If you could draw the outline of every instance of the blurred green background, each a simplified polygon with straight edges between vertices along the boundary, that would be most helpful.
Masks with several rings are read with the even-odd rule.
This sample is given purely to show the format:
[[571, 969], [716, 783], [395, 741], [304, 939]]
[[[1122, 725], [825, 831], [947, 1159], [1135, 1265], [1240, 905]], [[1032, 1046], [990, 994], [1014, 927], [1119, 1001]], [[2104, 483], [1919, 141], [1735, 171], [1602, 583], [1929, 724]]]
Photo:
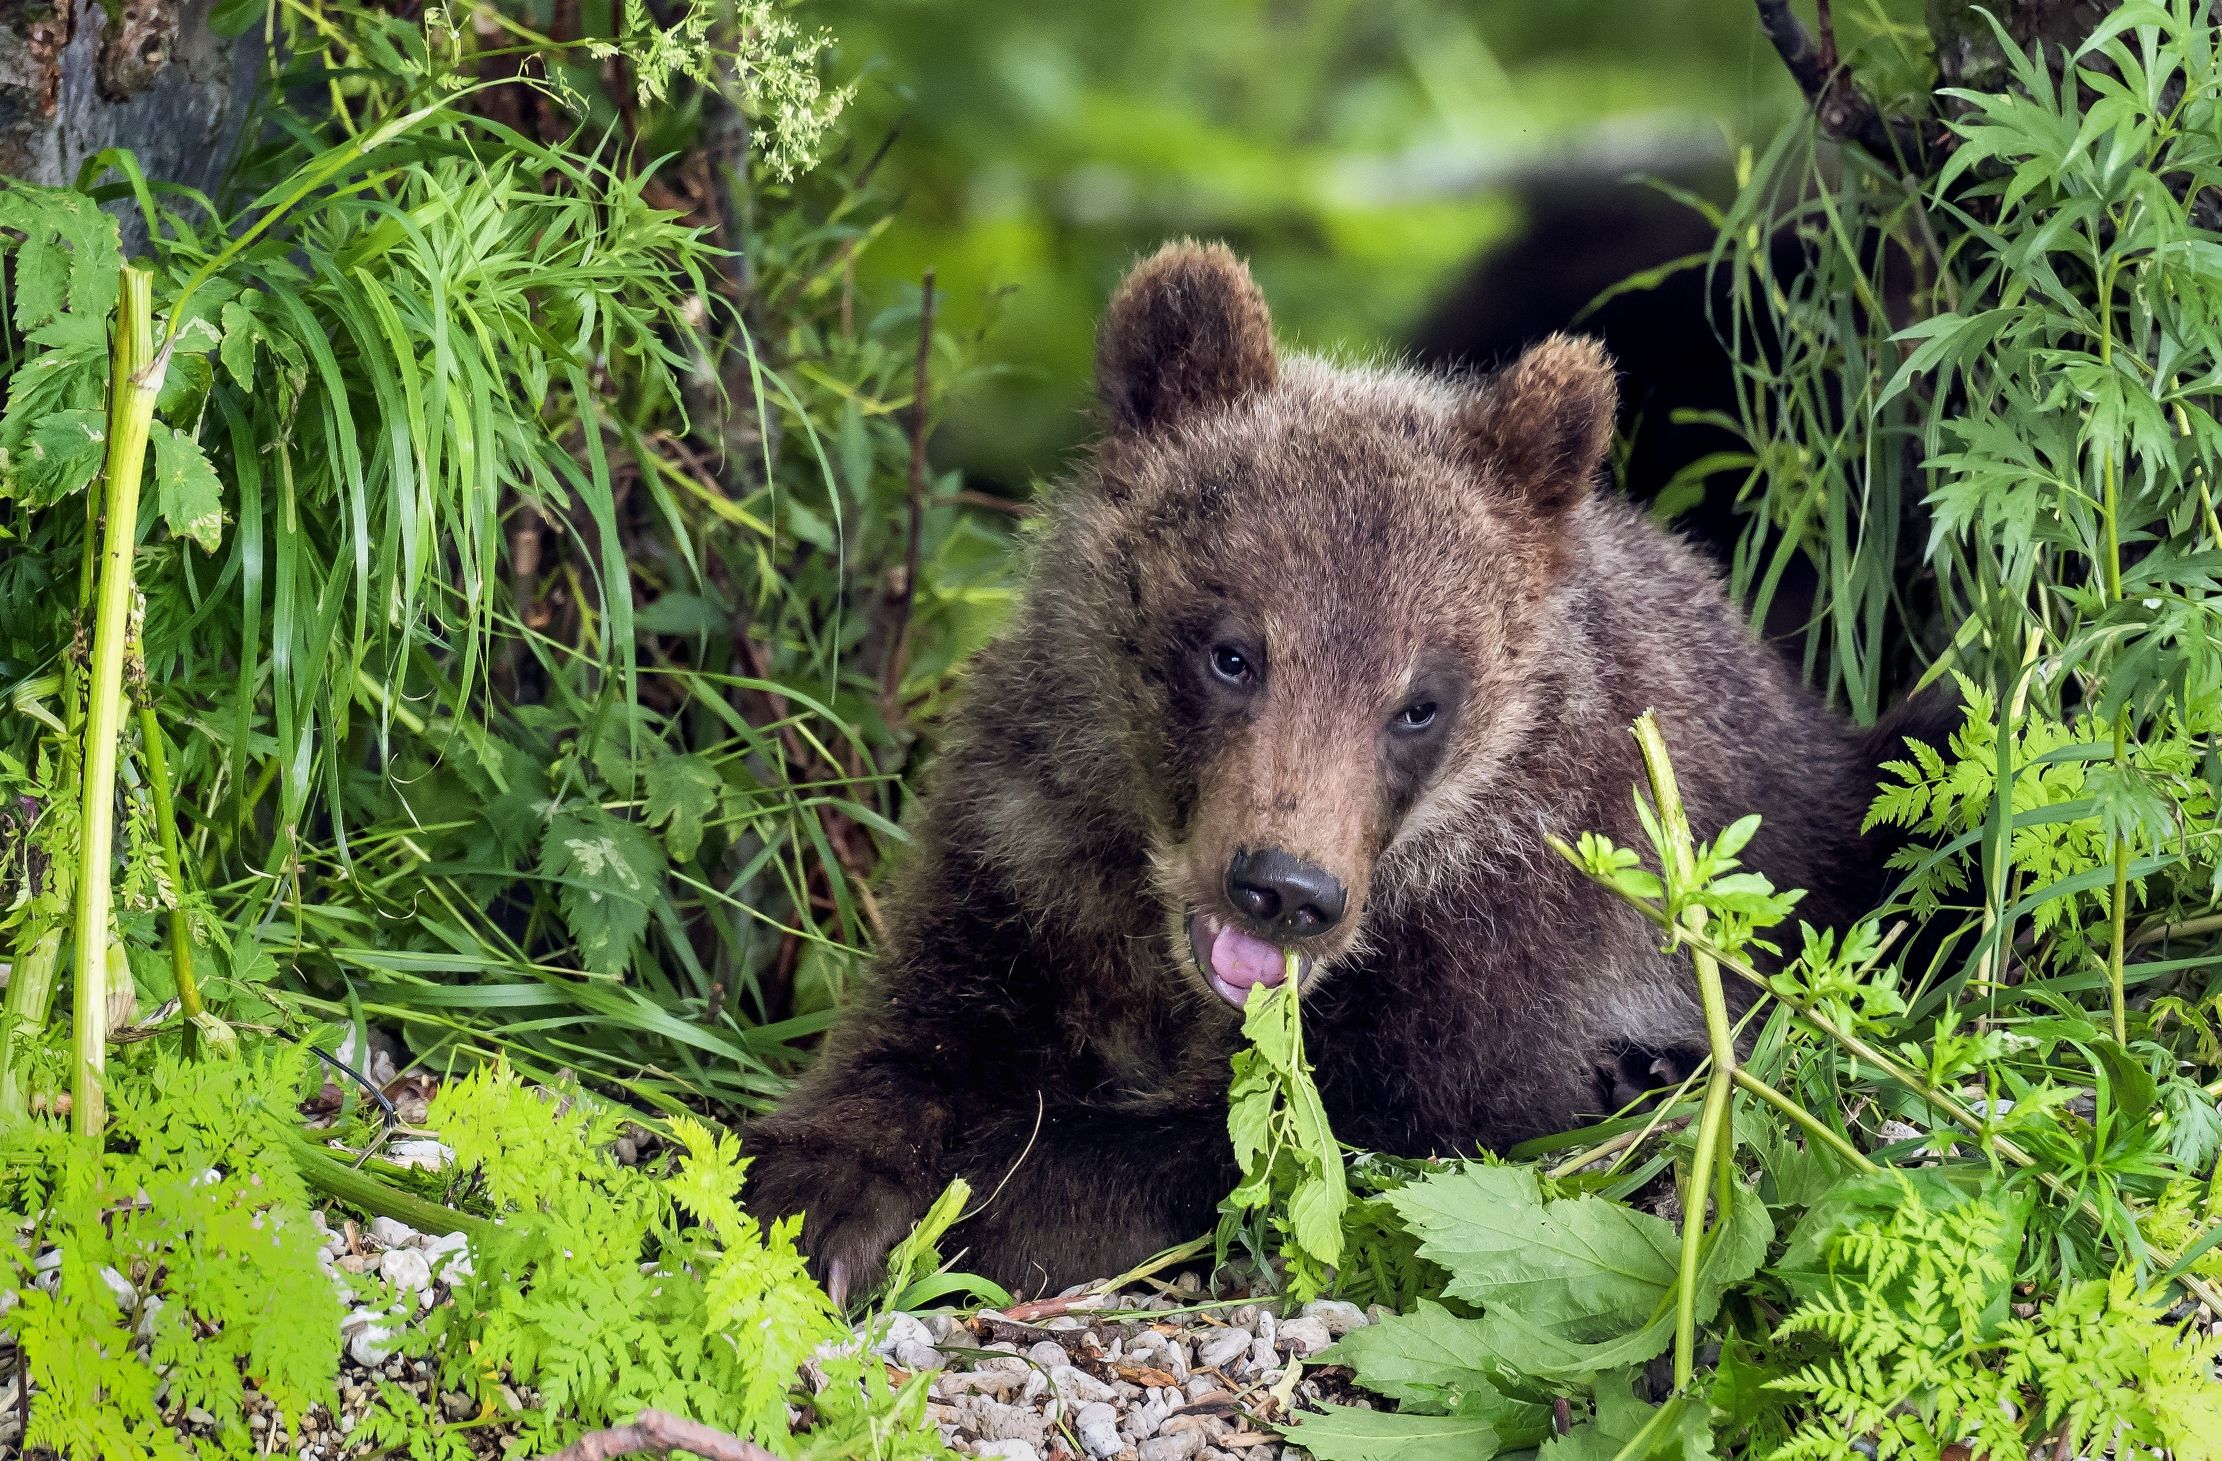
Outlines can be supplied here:
[[[1085, 433], [1093, 318], [1126, 264], [1168, 236], [1223, 236], [1249, 256], [1275, 308], [1283, 340], [1309, 349], [1397, 349], [1473, 258], [1519, 229], [1529, 188], [1662, 172], [1727, 178], [1738, 145], [1769, 134], [1799, 103], [1745, 0], [1137, 0], [1046, 5], [1025, 0], [836, 0], [810, 7], [840, 41], [835, 74], [857, 77], [850, 146], [867, 152], [893, 134], [880, 172], [902, 199], [885, 233], [858, 257], [861, 276], [909, 284], [936, 268], [944, 322], [981, 342], [971, 355], [985, 366], [946, 407], [935, 454], [986, 487], [1021, 493]], [[1840, 29], [1881, 24], [1880, 0], [1837, 6]]]

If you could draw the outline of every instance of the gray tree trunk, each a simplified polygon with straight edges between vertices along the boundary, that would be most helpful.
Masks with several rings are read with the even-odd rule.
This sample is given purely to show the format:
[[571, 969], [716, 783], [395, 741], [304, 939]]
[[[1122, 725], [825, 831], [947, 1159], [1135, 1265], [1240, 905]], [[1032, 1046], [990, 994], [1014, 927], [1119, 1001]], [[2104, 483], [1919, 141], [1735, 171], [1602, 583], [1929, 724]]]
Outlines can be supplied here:
[[207, 189], [219, 180], [233, 156], [265, 56], [257, 30], [233, 42], [213, 34], [206, 25], [213, 0], [0, 0], [0, 173], [51, 185], [70, 183], [85, 160], [109, 147], [129, 148], [149, 178]]

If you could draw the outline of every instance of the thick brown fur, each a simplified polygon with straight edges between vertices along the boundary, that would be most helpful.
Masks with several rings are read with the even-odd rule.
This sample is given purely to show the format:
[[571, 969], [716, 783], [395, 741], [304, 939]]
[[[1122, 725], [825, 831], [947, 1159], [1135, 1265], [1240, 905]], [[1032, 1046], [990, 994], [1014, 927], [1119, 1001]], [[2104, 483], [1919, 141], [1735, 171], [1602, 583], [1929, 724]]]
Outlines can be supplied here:
[[[1029, 588], [1006, 633], [983, 655], [895, 886], [886, 947], [819, 1064], [749, 1136], [751, 1200], [763, 1212], [805, 1211], [804, 1243], [837, 1281], [861, 1282], [951, 1177], [970, 1179], [977, 1210], [955, 1233], [967, 1267], [1032, 1292], [1111, 1273], [1204, 1230], [1233, 1179], [1223, 1104], [1240, 1014], [1202, 981], [1183, 928], [1192, 913], [1227, 919], [1223, 871], [1238, 848], [1280, 847], [1332, 872], [1350, 894], [1342, 922], [1307, 941], [1306, 1040], [1337, 1135], [1358, 1146], [1414, 1155], [1501, 1147], [1611, 1109], [1643, 1087], [1653, 1059], [1703, 1048], [1694, 981], [1640, 918], [1567, 867], [1543, 839], [1593, 830], [1641, 846], [1630, 790], [1641, 774], [1630, 722], [1656, 711], [1700, 836], [1752, 810], [1765, 819], [1745, 858], [1781, 885], [1814, 890], [1799, 912], [1816, 923], [1845, 922], [1872, 896], [1879, 857], [1856, 833], [1875, 775], [1871, 751], [1752, 638], [1703, 559], [1630, 507], [1594, 490], [1615, 409], [1611, 366], [1595, 343], [1555, 336], [1483, 382], [1274, 355], [1266, 306], [1245, 268], [1222, 247], [1178, 244], [1138, 266], [1109, 308], [1097, 354], [1108, 429], [1032, 541]], [[1261, 666], [1253, 692], [1230, 698], [1198, 666], [1229, 642]], [[1424, 737], [1384, 729], [1415, 699], [1441, 708]]]

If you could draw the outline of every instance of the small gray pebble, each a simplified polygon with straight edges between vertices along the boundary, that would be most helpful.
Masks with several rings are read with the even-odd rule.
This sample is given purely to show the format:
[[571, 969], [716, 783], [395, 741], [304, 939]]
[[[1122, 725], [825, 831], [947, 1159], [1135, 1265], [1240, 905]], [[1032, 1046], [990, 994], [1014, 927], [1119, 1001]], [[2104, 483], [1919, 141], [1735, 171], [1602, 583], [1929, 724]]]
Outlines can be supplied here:
[[1198, 1341], [1196, 1348], [1196, 1364], [1198, 1368], [1207, 1369], [1221, 1368], [1252, 1348], [1253, 1336], [1241, 1328], [1230, 1328], [1212, 1332]]
[[912, 1340], [907, 1340], [895, 1346], [891, 1357], [897, 1366], [914, 1372], [940, 1368], [943, 1362], [940, 1352], [933, 1344]]
[[1139, 1461], [1192, 1461], [1204, 1448], [1205, 1437], [1200, 1430], [1166, 1431], [1144, 1442], [1137, 1448]]
[[984, 1400], [977, 1401], [974, 1408], [974, 1427], [982, 1439], [990, 1441], [1019, 1440], [1038, 1447], [1044, 1438], [1047, 1427], [1042, 1417], [1029, 1409]]
[[1063, 1347], [1052, 1341], [1044, 1340], [1032, 1344], [1026, 1351], [1027, 1356], [1037, 1363], [1046, 1367], [1053, 1367], [1070, 1364], [1072, 1358]]
[[1278, 1341], [1280, 1346], [1299, 1356], [1311, 1356], [1327, 1348], [1334, 1340], [1327, 1325], [1319, 1317], [1301, 1316], [1283, 1322], [1279, 1327]]
[[1124, 1441], [1119, 1432], [1118, 1416], [1110, 1405], [1098, 1402], [1081, 1405], [1074, 1418], [1074, 1429], [1083, 1449], [1096, 1458], [1111, 1458], [1124, 1448]]
[[1052, 1368], [1049, 1375], [1050, 1386], [1055, 1393], [1072, 1403], [1105, 1403], [1113, 1399], [1115, 1393], [1110, 1386], [1069, 1364], [1060, 1364]]
[[1040, 1461], [1039, 1452], [1035, 1444], [1015, 1437], [981, 1443], [974, 1448], [973, 1455], [988, 1461]]
[[1369, 1322], [1367, 1314], [1356, 1305], [1341, 1300], [1319, 1299], [1305, 1305], [1300, 1312], [1300, 1317], [1319, 1320], [1331, 1338], [1337, 1339], [1357, 1328], [1365, 1326]]

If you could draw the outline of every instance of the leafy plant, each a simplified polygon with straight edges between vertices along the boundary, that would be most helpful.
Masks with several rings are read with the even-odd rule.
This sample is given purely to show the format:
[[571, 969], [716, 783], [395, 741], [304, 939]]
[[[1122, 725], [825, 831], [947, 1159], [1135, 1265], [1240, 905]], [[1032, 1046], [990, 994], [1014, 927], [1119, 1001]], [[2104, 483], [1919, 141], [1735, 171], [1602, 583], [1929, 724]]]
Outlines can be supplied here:
[[[429, 1119], [465, 1172], [475, 1172], [497, 1223], [473, 1229], [470, 1273], [412, 1341], [440, 1357], [443, 1384], [500, 1409], [504, 1384], [532, 1385], [539, 1397], [532, 1413], [511, 1417], [528, 1448], [552, 1451], [581, 1429], [621, 1422], [644, 1408], [669, 1409], [792, 1454], [807, 1454], [861, 1427], [879, 1438], [874, 1455], [931, 1457], [944, 1453], [924, 1416], [924, 1380], [892, 1390], [878, 1361], [852, 1343], [839, 1311], [809, 1276], [794, 1241], [799, 1219], [762, 1223], [740, 1206], [745, 1170], [735, 1137], [686, 1116], [671, 1119], [671, 1134], [682, 1151], [668, 1173], [622, 1166], [611, 1153], [622, 1113], [578, 1093], [558, 1097], [529, 1089], [507, 1067], [494, 1064], [443, 1087]], [[810, 1403], [826, 1433], [798, 1439], [788, 1425], [792, 1392], [806, 1362], [821, 1372]]]
[[1342, 1259], [1349, 1197], [1342, 1149], [1331, 1131], [1303, 1050], [1299, 988], [1301, 959], [1292, 951], [1286, 958], [1286, 977], [1279, 986], [1253, 988], [1243, 1010], [1245, 1047], [1234, 1055], [1229, 1101], [1229, 1131], [1243, 1179], [1222, 1203], [1216, 1246], [1221, 1262], [1235, 1237], [1246, 1236], [1261, 1256], [1270, 1245], [1286, 1263], [1282, 1282], [1294, 1297], [1316, 1296]]
[[2019, 1454], [2047, 1444], [2081, 1453], [2104, 1447], [2161, 1446], [2178, 1455], [2206, 1455], [2222, 1444], [2222, 1402], [2213, 1379], [2215, 1343], [2165, 1319], [2168, 1302], [2142, 1290], [2127, 1266], [2101, 1278], [2070, 1281], [2026, 1318], [2008, 1316], [2008, 1298], [2020, 1223], [1990, 1200], [1975, 1196], [1937, 1210], [1901, 1178], [1901, 1200], [1884, 1216], [1870, 1217], [1827, 1240], [1831, 1278], [1777, 1326], [1772, 1341], [1790, 1355], [1807, 1335], [1825, 1340], [1833, 1352], [1766, 1383], [1804, 1399], [1815, 1413], [1771, 1455], [1780, 1460], [1854, 1455], [1850, 1437], [1870, 1437], [1876, 1457], [1919, 1457], [1935, 1461], [1952, 1445], [1980, 1454]]
[[307, 1189], [293, 1157], [297, 1103], [306, 1053], [271, 1041], [228, 1061], [189, 1061], [144, 1047], [110, 1068], [113, 1138], [105, 1151], [88, 1151], [79, 1136], [45, 1120], [0, 1131], [0, 1221], [29, 1240], [0, 1242], [0, 1330], [18, 1347], [26, 1381], [37, 1391], [23, 1445], [126, 1461], [196, 1455], [171, 1428], [171, 1418], [197, 1406], [215, 1418], [214, 1445], [231, 1454], [250, 1449], [243, 1390], [250, 1384], [292, 1425], [307, 1407], [336, 1397], [341, 1309], [332, 1281], [320, 1266]]

